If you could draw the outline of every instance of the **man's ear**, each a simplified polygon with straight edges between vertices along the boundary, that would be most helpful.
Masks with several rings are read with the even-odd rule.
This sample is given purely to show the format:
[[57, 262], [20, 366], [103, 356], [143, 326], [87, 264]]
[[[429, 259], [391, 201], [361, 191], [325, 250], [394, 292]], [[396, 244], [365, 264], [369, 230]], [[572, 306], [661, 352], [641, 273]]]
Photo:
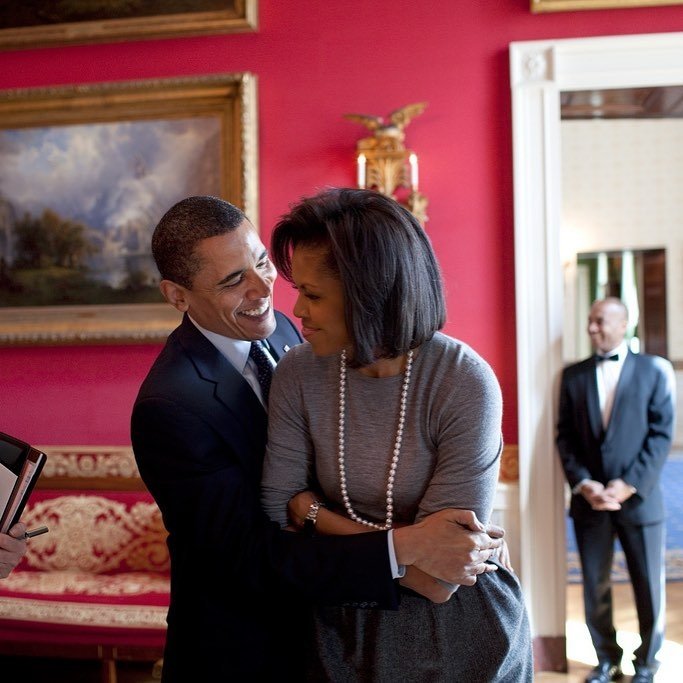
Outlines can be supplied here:
[[189, 303], [187, 299], [187, 292], [186, 288], [171, 281], [165, 279], [160, 282], [159, 287], [162, 294], [168, 303], [169, 303], [182, 313], [186, 312], [189, 307]]

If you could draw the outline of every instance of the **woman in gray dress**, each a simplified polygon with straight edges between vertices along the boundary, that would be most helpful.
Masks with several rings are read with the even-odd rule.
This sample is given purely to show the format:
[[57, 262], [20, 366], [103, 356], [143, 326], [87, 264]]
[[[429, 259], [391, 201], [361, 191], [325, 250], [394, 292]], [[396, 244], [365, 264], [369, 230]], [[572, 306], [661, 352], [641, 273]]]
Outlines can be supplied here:
[[[393, 200], [369, 190], [329, 190], [299, 203], [276, 225], [272, 241], [273, 260], [281, 273], [299, 291], [294, 313], [301, 321], [306, 344], [293, 348], [280, 362], [271, 387], [269, 407], [269, 441], [263, 476], [263, 503], [268, 514], [282, 524], [330, 534], [359, 533], [414, 523], [430, 513], [449, 507], [473, 510], [486, 523], [491, 513], [499, 468], [502, 402], [499, 385], [489, 365], [468, 346], [439, 332], [446, 318], [440, 272], [428, 238], [413, 216]], [[464, 683], [519, 682], [532, 680], [530, 633], [519, 585], [514, 575], [501, 565], [496, 572], [481, 575], [474, 586], [451, 586], [409, 567], [402, 580], [402, 600], [398, 611], [336, 607], [317, 607], [309, 673], [313, 681], [460, 681]]]

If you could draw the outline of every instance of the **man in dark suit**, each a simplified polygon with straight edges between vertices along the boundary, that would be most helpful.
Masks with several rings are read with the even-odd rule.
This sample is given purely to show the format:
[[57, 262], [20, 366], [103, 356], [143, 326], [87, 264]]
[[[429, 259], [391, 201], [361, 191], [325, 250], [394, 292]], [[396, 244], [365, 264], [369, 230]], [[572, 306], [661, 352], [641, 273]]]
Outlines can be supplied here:
[[[140, 389], [132, 414], [132, 442], [140, 474], [160, 507], [167, 530], [171, 565], [171, 597], [163, 672], [164, 682], [251, 680], [300, 680], [299, 665], [305, 646], [309, 599], [366, 607], [394, 608], [398, 599], [394, 580], [400, 565], [413, 564], [436, 577], [457, 583], [474, 584], [477, 575], [494, 567], [485, 563], [501, 542], [489, 536], [470, 511], [442, 511], [411, 527], [356, 536], [311, 538], [281, 530], [267, 519], [260, 507], [260, 477], [266, 439], [267, 397], [271, 368], [288, 349], [302, 340], [290, 321], [272, 308], [272, 287], [276, 274], [257, 232], [239, 209], [215, 197], [190, 197], [173, 206], [156, 226], [151, 248], [162, 277], [160, 287], [165, 299], [184, 314], [181, 325], [172, 333]], [[502, 530], [490, 528], [488, 533], [498, 536]]]
[[622, 301], [614, 297], [594, 302], [589, 315], [588, 330], [597, 355], [564, 369], [561, 383], [557, 443], [565, 474], [572, 491], [570, 514], [573, 519], [583, 574], [586, 621], [600, 662], [586, 679], [586, 683], [604, 683], [621, 678], [622, 649], [617, 643], [612, 617], [610, 574], [615, 536], [620, 538], [634, 591], [642, 643], [634, 653], [635, 683], [651, 683], [658, 666], [656, 656], [663, 642], [664, 608], [664, 510], [659, 478], [671, 445], [674, 417], [673, 368], [664, 358], [629, 352], [625, 339], [628, 313]]

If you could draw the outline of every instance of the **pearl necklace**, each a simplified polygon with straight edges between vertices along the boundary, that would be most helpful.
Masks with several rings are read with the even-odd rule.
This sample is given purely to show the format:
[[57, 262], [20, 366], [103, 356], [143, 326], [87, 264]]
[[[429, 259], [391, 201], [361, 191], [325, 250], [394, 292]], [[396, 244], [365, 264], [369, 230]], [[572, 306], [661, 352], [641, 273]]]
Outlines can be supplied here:
[[352, 506], [348, 495], [345, 464], [345, 437], [346, 349], [341, 351], [339, 384], [338, 459], [340, 482], [340, 490], [347, 513], [352, 520], [363, 525], [379, 530], [388, 530], [392, 528], [393, 514], [393, 490], [396, 471], [399, 459], [404, 428], [408, 390], [409, 386], [414, 352], [411, 348], [408, 352], [402, 388], [398, 424], [392, 458], [387, 481], [386, 494], [386, 520], [384, 524], [377, 524], [364, 519], [357, 515]]

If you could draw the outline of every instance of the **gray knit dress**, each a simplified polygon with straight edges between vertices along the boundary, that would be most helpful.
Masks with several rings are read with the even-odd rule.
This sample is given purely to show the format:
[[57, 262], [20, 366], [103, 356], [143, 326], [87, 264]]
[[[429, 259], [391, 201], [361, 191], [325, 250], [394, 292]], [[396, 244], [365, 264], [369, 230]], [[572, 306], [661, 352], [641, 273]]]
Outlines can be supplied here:
[[[474, 587], [461, 586], [448, 602], [437, 605], [405, 589], [398, 611], [317, 606], [309, 667], [310, 681], [445, 682], [481, 683], [533, 681], [529, 627], [518, 582], [513, 575], [500, 567], [497, 572], [480, 576]], [[403, 441], [394, 486], [394, 522], [410, 524], [433, 512], [449, 507], [474, 510], [481, 521], [490, 519], [499, 467], [502, 403], [499, 385], [489, 365], [465, 344], [439, 333], [416, 351], [409, 390]], [[334, 509], [344, 512], [340, 489], [337, 445], [339, 414], [339, 356], [316, 357], [307, 343], [291, 349], [277, 367], [270, 394], [268, 447], [263, 474], [263, 505], [269, 516], [284, 526], [287, 522], [287, 502], [295, 493], [309, 488], [318, 489]], [[385, 522], [387, 477], [395, 439], [403, 375], [373, 379], [353, 369], [347, 369], [345, 455], [348, 494], [355, 511], [364, 518], [381, 523]]]

